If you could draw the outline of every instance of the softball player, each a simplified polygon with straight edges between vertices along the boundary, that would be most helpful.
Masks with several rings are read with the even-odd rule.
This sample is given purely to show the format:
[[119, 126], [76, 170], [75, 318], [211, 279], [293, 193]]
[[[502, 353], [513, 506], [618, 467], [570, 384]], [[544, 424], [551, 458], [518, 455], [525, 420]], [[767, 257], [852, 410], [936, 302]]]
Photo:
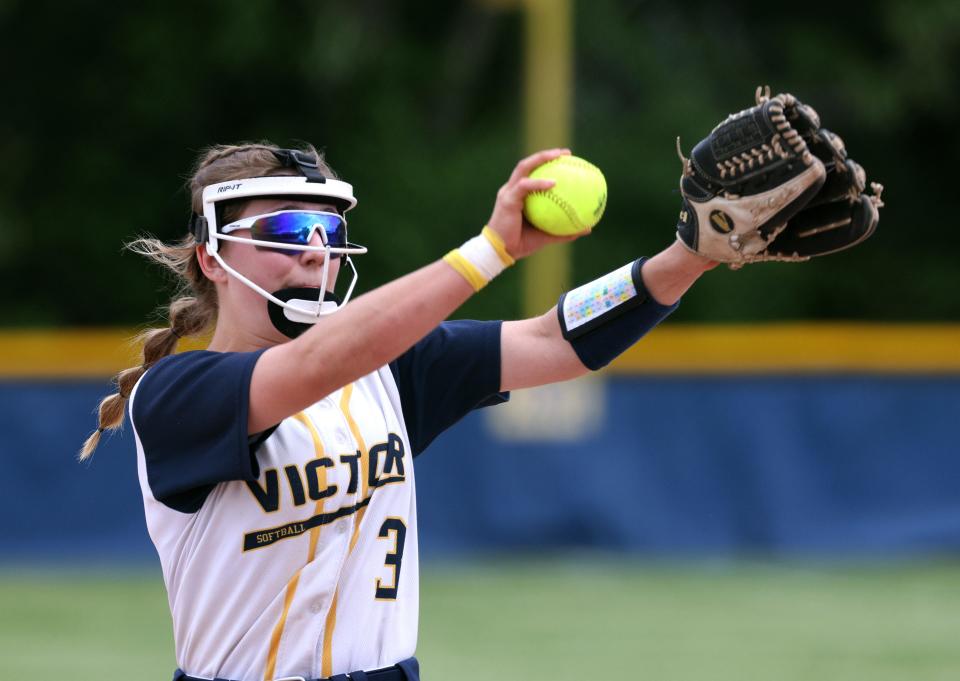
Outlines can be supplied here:
[[[414, 459], [437, 435], [474, 409], [506, 401], [509, 390], [569, 379], [605, 365], [672, 311], [683, 292], [713, 263], [676, 244], [649, 260], [640, 259], [563, 296], [558, 307], [537, 318], [510, 322], [442, 321], [505, 267], [549, 244], [579, 237], [552, 237], [531, 227], [521, 218], [524, 197], [553, 183], [527, 177], [534, 168], [569, 151], [546, 150], [520, 161], [497, 196], [492, 215], [480, 235], [427, 266], [352, 300], [357, 274], [351, 258], [367, 250], [347, 240], [347, 212], [357, 204], [350, 185], [337, 179], [314, 149], [288, 150], [266, 145], [213, 147], [200, 161], [191, 180], [193, 212], [189, 237], [174, 245], [141, 238], [131, 248], [171, 268], [182, 280], [184, 293], [169, 304], [169, 327], [143, 333], [144, 363], [116, 376], [117, 391], [100, 404], [100, 428], [87, 440], [80, 458], [90, 456], [104, 430], [120, 426], [126, 409], [133, 425], [147, 526], [160, 558], [173, 622], [178, 669], [174, 678], [249, 681], [289, 679], [417, 680], [418, 571]], [[208, 350], [174, 354], [178, 339], [213, 331]]]

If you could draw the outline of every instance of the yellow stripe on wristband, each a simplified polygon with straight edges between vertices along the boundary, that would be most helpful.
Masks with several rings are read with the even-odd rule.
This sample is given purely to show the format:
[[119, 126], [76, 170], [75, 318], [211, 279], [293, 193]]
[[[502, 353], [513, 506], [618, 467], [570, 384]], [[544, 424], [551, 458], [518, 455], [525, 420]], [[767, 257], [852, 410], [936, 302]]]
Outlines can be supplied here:
[[451, 251], [444, 256], [443, 260], [464, 277], [469, 284], [473, 287], [475, 291], [480, 291], [488, 282], [481, 272], [460, 253], [460, 248]]
[[510, 266], [515, 263], [515, 259], [506, 251], [505, 243], [500, 235], [487, 226], [484, 226], [481, 233], [493, 247], [504, 266]]

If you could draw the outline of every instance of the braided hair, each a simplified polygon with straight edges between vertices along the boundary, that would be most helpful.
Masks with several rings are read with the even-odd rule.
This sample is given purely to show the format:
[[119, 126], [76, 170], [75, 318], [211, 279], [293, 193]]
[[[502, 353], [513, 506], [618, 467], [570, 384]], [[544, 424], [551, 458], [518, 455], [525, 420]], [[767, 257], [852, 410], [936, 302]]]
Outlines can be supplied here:
[[[196, 254], [197, 244], [193, 236], [188, 236], [170, 244], [151, 237], [143, 237], [126, 244], [126, 248], [173, 272], [178, 284], [177, 291], [166, 308], [167, 327], [147, 329], [136, 336], [134, 342], [142, 347], [142, 359], [139, 365], [122, 370], [112, 379], [116, 391], [101, 400], [98, 410], [98, 427], [85, 441], [79, 453], [81, 462], [91, 457], [105, 431], [122, 427], [126, 403], [135, 385], [147, 370], [162, 359], [174, 353], [181, 338], [201, 336], [213, 330], [217, 320], [218, 306], [215, 285], [203, 275]], [[203, 214], [202, 193], [205, 186], [234, 179], [292, 174], [273, 153], [280, 148], [268, 142], [210, 146], [200, 154], [187, 185], [191, 194], [192, 211]], [[316, 157], [319, 171], [328, 177], [336, 176], [313, 146], [305, 144], [300, 150]], [[243, 201], [224, 207], [223, 219], [231, 222], [243, 211]]]

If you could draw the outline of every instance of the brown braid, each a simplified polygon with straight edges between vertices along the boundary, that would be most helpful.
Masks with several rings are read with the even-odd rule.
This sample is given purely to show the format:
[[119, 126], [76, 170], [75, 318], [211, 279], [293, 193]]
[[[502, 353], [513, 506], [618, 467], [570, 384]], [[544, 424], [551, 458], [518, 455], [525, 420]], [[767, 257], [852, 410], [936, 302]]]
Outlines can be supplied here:
[[[128, 249], [172, 271], [176, 277], [179, 289], [167, 308], [168, 327], [148, 329], [137, 336], [133, 342], [142, 345], [142, 363], [120, 372], [112, 379], [117, 391], [99, 402], [99, 426], [86, 440], [79, 454], [80, 461], [88, 459], [96, 448], [104, 431], [122, 427], [125, 405], [133, 388], [146, 371], [160, 360], [174, 353], [180, 338], [200, 336], [211, 330], [216, 323], [218, 306], [215, 286], [203, 274], [196, 256], [197, 243], [189, 236], [174, 244], [167, 244], [154, 238], [144, 237], [127, 244]], [[236, 145], [220, 145], [208, 148], [200, 156], [188, 184], [193, 212], [202, 213], [202, 191], [205, 186], [234, 179], [291, 174], [293, 170], [282, 166], [271, 151], [279, 147], [268, 143], [252, 143]], [[306, 145], [300, 149], [316, 156], [320, 173], [332, 178], [337, 177], [314, 147]], [[224, 219], [234, 220], [243, 210], [243, 204], [227, 206], [224, 210]]]
[[[198, 336], [209, 330], [216, 321], [216, 306], [215, 291], [209, 281], [205, 280], [208, 290], [205, 296], [198, 297], [183, 295], [175, 298], [168, 307], [169, 327], [148, 329], [138, 335], [133, 342], [142, 346], [142, 361], [140, 365], [123, 370], [114, 377], [116, 392], [101, 401], [99, 407], [99, 426], [87, 439], [79, 455], [81, 461], [90, 457], [98, 444], [102, 433], [122, 426], [125, 404], [138, 380], [148, 369], [161, 359], [174, 353], [179, 339], [186, 336]], [[142, 244], [151, 240], [142, 239], [130, 245]], [[192, 255], [194, 245], [191, 241], [189, 248]], [[208, 300], [212, 294], [213, 301]]]

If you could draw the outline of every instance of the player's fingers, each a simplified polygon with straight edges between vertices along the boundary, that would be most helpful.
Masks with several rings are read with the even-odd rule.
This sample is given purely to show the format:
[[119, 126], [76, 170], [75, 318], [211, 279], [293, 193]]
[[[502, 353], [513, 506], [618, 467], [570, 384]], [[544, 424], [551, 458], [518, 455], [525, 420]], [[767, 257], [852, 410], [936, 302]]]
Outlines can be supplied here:
[[541, 178], [533, 179], [535, 178], [524, 177], [517, 181], [517, 183], [513, 186], [513, 190], [523, 198], [530, 193], [537, 191], [546, 191], [555, 186], [556, 181], [551, 179]]
[[564, 155], [568, 155], [571, 153], [570, 149], [564, 148], [554, 148], [537, 152], [521, 160], [517, 165], [511, 175], [509, 182], [514, 183], [522, 177], [525, 177], [537, 167], [549, 161]]
[[504, 185], [498, 193], [498, 204], [508, 209], [514, 209], [521, 205], [528, 194], [535, 191], [544, 191], [549, 189], [555, 185], [555, 180], [545, 179], [521, 178], [514, 183]]

